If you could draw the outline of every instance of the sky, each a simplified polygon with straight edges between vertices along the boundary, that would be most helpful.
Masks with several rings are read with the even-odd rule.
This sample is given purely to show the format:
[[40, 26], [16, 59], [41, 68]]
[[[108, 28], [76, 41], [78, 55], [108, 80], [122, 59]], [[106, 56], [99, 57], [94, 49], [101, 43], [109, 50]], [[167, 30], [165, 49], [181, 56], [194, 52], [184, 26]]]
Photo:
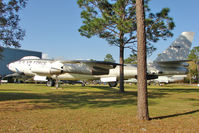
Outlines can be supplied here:
[[[119, 48], [115, 46], [111, 46], [104, 40], [97, 37], [88, 38], [81, 36], [78, 30], [82, 24], [82, 20], [80, 16], [81, 10], [77, 4], [77, 0], [29, 0], [26, 7], [20, 11], [20, 26], [26, 31], [26, 35], [21, 43], [21, 49], [31, 50], [35, 51], [39, 51], [43, 53], [48, 55], [48, 58], [61, 59], [69, 60], [80, 59], [87, 59], [104, 60], [105, 54], [112, 54], [114, 59], [118, 62], [119, 60]], [[161, 40], [153, 44], [157, 49], [152, 56], [148, 57], [149, 60], [154, 60], [158, 54], [165, 50], [183, 31], [191, 31], [196, 33], [194, 39], [192, 47], [199, 46], [199, 15], [198, 17], [199, 9], [199, 0], [151, 0], [150, 5], [152, 12], [157, 12], [166, 7], [170, 8], [169, 16], [173, 17], [176, 26], [173, 31], [174, 35], [172, 38], [169, 38], [165, 41]], [[124, 57], [127, 58], [132, 52], [126, 48]]]

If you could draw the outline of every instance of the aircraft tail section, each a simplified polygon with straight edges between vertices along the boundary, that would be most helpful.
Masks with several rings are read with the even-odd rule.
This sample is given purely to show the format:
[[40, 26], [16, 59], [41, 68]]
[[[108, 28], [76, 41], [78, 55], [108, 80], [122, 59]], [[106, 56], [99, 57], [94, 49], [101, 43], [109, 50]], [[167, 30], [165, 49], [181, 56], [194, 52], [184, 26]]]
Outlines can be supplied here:
[[187, 58], [189, 54], [192, 43], [194, 36], [195, 33], [193, 32], [182, 32], [181, 34], [163, 53], [159, 54], [157, 58], [156, 57], [155, 62], [168, 62], [183, 61], [187, 60]]

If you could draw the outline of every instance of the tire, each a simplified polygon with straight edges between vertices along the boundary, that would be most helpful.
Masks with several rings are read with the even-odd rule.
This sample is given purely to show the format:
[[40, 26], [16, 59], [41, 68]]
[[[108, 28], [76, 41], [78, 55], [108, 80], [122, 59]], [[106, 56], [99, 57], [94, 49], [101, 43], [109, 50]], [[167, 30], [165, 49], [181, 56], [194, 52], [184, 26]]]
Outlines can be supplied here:
[[46, 86], [51, 87], [55, 86], [55, 81], [51, 79], [47, 81]]
[[83, 83], [80, 85], [83, 87], [85, 87], [85, 84]]
[[117, 86], [117, 82], [108, 82], [109, 86], [112, 87], [116, 87]]

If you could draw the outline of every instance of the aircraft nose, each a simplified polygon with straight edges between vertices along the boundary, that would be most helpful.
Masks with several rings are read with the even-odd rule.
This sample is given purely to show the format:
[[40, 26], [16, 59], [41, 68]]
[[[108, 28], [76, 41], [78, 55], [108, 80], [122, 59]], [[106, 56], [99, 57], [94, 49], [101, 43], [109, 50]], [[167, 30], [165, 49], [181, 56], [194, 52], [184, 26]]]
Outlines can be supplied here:
[[14, 63], [9, 63], [8, 65], [7, 63], [7, 67], [10, 71], [12, 68], [12, 64]]
[[5, 65], [7, 66], [8, 69], [10, 64]]

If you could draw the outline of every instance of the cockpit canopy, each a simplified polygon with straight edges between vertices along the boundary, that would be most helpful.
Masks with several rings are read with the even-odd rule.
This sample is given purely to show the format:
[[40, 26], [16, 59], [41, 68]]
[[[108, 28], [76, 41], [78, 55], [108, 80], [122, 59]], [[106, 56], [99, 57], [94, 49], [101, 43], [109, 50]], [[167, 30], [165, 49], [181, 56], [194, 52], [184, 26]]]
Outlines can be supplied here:
[[35, 56], [24, 56], [26, 57], [21, 58], [21, 60], [34, 59], [41, 59], [39, 57]]

